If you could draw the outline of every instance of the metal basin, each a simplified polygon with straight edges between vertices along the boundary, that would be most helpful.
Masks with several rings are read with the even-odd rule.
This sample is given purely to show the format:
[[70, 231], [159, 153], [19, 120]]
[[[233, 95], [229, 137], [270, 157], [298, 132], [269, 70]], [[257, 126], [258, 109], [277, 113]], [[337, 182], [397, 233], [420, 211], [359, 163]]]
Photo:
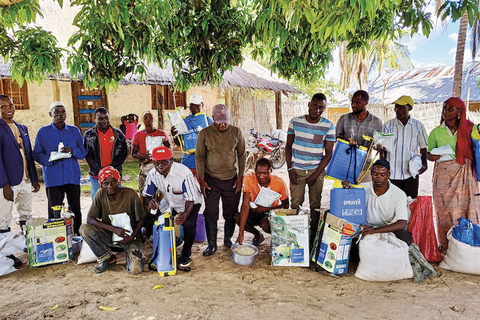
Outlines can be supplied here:
[[[232, 254], [233, 261], [237, 264], [242, 265], [249, 265], [253, 264], [258, 253], [258, 248], [253, 245], [244, 243], [243, 245], [238, 245], [240, 244], [236, 243], [231, 246]], [[254, 254], [250, 256], [245, 256], [235, 253], [234, 249], [241, 247], [247, 247], [251, 248], [255, 250]]]

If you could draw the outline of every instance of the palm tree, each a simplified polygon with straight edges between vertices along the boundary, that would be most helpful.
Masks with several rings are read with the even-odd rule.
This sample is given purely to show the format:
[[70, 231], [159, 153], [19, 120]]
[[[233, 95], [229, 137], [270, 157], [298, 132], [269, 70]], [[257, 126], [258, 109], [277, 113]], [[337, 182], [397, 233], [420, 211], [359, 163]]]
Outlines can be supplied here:
[[370, 41], [368, 50], [353, 53], [347, 51], [347, 43], [344, 42], [339, 45], [340, 71], [340, 81], [341, 89], [344, 90], [348, 87], [352, 81], [357, 80], [361, 89], [368, 87], [368, 74], [377, 68], [380, 75], [385, 69], [385, 67], [396, 70], [401, 70], [415, 67], [411, 61], [410, 62], [408, 47], [392, 39], [387, 40], [375, 41]]

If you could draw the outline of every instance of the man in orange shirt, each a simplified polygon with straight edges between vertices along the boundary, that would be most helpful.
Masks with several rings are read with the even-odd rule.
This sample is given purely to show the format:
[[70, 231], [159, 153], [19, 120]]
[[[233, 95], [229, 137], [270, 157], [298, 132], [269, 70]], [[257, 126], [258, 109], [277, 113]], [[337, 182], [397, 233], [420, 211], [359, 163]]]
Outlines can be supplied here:
[[[270, 160], [263, 158], [256, 163], [255, 169], [255, 173], [250, 173], [244, 176], [243, 191], [243, 202], [241, 212], [235, 216], [235, 220], [240, 229], [237, 241], [240, 245], [244, 241], [244, 230], [254, 234], [253, 245], [257, 246], [265, 240], [264, 235], [253, 226], [259, 225], [265, 232], [270, 233], [270, 227], [268, 219], [268, 212], [273, 209], [280, 208], [289, 208], [288, 188], [283, 179], [277, 176], [271, 174], [272, 169]], [[279, 200], [274, 201], [271, 206], [267, 207], [255, 204], [262, 187], [269, 189], [281, 195]]]

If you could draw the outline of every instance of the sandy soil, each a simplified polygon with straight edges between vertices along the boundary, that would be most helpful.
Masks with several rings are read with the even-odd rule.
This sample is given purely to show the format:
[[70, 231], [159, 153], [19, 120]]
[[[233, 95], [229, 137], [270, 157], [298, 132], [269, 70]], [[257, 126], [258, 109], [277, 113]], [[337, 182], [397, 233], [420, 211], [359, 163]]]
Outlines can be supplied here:
[[[135, 277], [124, 270], [125, 260], [123, 254], [119, 254], [119, 263], [110, 270], [100, 275], [92, 273], [95, 264], [78, 265], [74, 263], [36, 268], [30, 268], [24, 264], [21, 270], [0, 278], [2, 294], [0, 309], [0, 319], [315, 319], [477, 319], [480, 312], [479, 297], [480, 277], [441, 270], [435, 265], [438, 275], [435, 279], [425, 280], [423, 284], [416, 284], [411, 280], [377, 283], [361, 281], [353, 276], [356, 266], [352, 264], [348, 275], [336, 277], [323, 272], [315, 272], [313, 268], [287, 267], [271, 267], [269, 237], [260, 247], [260, 252], [253, 266], [238, 266], [231, 260], [231, 251], [222, 245], [212, 257], [203, 257], [201, 253], [205, 247], [205, 243], [195, 243], [192, 256], [193, 262], [192, 271], [188, 273], [179, 271], [177, 275], [163, 278], [153, 271], [147, 271]], [[43, 189], [35, 197], [35, 216], [46, 216], [46, 198]], [[431, 194], [431, 168], [422, 178], [420, 195]], [[82, 209], [85, 217], [90, 204], [90, 198], [86, 196], [82, 198]], [[326, 182], [323, 204], [328, 207], [330, 183]], [[117, 307], [116, 311], [101, 311], [98, 306]], [[148, 242], [145, 246], [146, 255], [150, 257], [152, 250]], [[274, 172], [286, 178], [285, 167]], [[164, 284], [163, 289], [151, 290], [157, 284]], [[18, 255], [25, 263], [27, 256], [23, 253]], [[224, 243], [220, 237], [218, 243]]]

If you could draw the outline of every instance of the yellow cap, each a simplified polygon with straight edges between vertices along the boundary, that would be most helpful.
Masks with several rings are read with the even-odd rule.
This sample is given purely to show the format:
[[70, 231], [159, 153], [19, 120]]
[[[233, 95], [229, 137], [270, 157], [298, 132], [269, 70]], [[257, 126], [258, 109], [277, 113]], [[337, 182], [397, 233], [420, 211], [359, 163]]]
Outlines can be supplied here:
[[413, 99], [409, 96], [405, 95], [403, 95], [395, 101], [394, 100], [393, 104], [403, 105], [401, 106], [409, 104], [412, 108], [414, 104], [414, 103]]

